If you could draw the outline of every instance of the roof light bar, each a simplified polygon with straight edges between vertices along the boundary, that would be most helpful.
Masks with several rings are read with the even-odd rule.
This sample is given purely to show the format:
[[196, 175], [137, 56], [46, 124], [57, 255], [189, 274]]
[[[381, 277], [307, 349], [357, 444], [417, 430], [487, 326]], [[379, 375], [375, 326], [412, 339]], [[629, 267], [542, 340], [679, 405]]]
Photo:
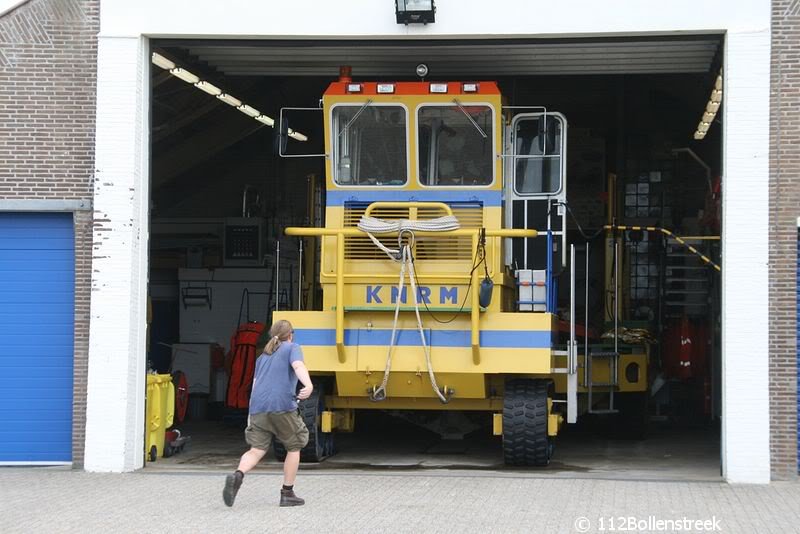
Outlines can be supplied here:
[[[151, 56], [151, 62], [155, 65], [169, 72], [174, 76], [190, 84], [208, 94], [236, 108], [243, 113], [267, 126], [274, 127], [275, 121], [270, 117], [261, 113], [260, 111], [229, 94], [209, 82], [202, 80], [196, 75], [185, 69], [176, 65], [173, 61], [155, 52]], [[307, 141], [308, 137], [302, 133], [289, 129], [288, 136], [299, 141]]]

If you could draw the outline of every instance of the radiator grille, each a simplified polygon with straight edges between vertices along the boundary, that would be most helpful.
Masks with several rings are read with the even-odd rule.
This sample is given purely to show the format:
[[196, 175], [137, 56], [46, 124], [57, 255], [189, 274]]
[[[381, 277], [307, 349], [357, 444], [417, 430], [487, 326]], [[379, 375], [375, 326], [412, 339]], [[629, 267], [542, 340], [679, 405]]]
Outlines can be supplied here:
[[[416, 236], [415, 260], [472, 261], [474, 253], [470, 237], [457, 237], [444, 235], [438, 236]], [[387, 259], [386, 254], [382, 251], [365, 235], [364, 237], [348, 237], [345, 242], [345, 259], [350, 260], [364, 260]], [[465, 203], [450, 203], [453, 213], [459, 221], [462, 229], [483, 227], [483, 211], [481, 203]], [[356, 227], [370, 203], [362, 202], [345, 203], [344, 220], [344, 227]], [[372, 211], [370, 216], [386, 220], [409, 219], [409, 208], [379, 208]], [[419, 207], [417, 211], [416, 220], [433, 219], [447, 214], [439, 207], [427, 208]], [[387, 247], [397, 249], [397, 242], [395, 236], [375, 236]]]

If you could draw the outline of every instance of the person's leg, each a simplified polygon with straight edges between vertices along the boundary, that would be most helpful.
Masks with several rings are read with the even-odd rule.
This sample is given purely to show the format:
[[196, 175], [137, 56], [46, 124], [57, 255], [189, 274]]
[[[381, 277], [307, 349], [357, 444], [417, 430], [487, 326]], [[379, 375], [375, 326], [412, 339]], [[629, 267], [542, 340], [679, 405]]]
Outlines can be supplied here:
[[237, 469], [234, 473], [227, 475], [223, 492], [223, 499], [225, 504], [229, 507], [233, 505], [236, 496], [242, 484], [245, 474], [254, 468], [257, 464], [265, 455], [272, 443], [273, 436], [270, 430], [264, 426], [264, 414], [257, 414], [248, 418], [248, 426], [245, 431], [245, 438], [250, 447], [250, 449], [242, 455]]
[[280, 506], [284, 507], [289, 506], [298, 506], [303, 505], [305, 501], [294, 493], [293, 487], [296, 477], [300, 460], [300, 450], [288, 451], [284, 463], [284, 478], [283, 485], [281, 489], [281, 493]]
[[227, 475], [223, 493], [223, 500], [227, 506], [232, 506], [235, 500], [236, 495], [243, 482], [244, 474], [252, 470], [263, 457], [267, 451], [259, 448], [251, 447], [247, 452], [242, 455], [237, 469], [233, 474]]
[[265, 455], [267, 451], [253, 447], [242, 455], [237, 469], [244, 474], [252, 470]]
[[287, 452], [287, 454], [284, 463], [284, 477], [283, 482], [284, 486], [293, 486], [295, 481], [298, 470], [300, 459], [300, 451]]
[[293, 487], [299, 467], [301, 449], [307, 445], [309, 436], [307, 428], [298, 412], [293, 412], [280, 415], [278, 424], [281, 428], [282, 440], [288, 451], [284, 463], [284, 479], [281, 493], [280, 506], [296, 506], [303, 505], [305, 501], [294, 493]]

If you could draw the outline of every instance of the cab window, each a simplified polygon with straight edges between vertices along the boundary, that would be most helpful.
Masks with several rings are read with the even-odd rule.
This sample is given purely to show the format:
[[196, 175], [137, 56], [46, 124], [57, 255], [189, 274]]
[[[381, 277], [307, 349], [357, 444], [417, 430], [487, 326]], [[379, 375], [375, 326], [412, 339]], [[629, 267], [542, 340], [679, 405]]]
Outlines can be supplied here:
[[484, 186], [492, 183], [494, 176], [494, 138], [492, 109], [486, 105], [458, 105], [454, 103], [446, 105], [428, 105], [420, 107], [418, 111], [418, 138], [419, 150], [418, 155], [419, 177], [421, 184], [429, 186]]
[[562, 122], [560, 117], [548, 114], [537, 117], [525, 118], [518, 120], [514, 129], [514, 187], [517, 194], [524, 195], [549, 194], [559, 191], [561, 184], [561, 176], [562, 156], [561, 152], [562, 138]]
[[334, 181], [339, 185], [372, 186], [400, 186], [407, 183], [408, 176], [407, 153], [407, 111], [403, 106], [367, 104], [337, 105], [332, 112], [333, 159]]

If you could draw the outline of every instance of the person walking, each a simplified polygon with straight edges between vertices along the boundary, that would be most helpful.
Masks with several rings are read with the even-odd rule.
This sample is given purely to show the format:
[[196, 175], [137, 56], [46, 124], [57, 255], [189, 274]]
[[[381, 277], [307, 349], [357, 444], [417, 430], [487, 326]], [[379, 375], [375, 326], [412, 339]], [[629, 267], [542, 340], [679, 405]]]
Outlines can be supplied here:
[[[309, 435], [308, 430], [298, 411], [298, 400], [306, 400], [313, 393], [313, 386], [299, 345], [293, 342], [294, 332], [290, 321], [280, 320], [274, 323], [269, 332], [270, 339], [256, 362], [249, 408], [248, 426], [245, 430], [245, 440], [251, 448], [242, 455], [237, 470], [226, 477], [223, 493], [224, 504], [232, 506], [246, 474], [264, 457], [275, 439], [281, 442], [287, 451], [283, 469], [284, 475], [280, 496], [280, 506], [302, 506], [305, 501], [296, 495], [293, 488], [300, 461], [300, 450], [308, 443]], [[304, 386], [296, 393], [298, 380]]]

